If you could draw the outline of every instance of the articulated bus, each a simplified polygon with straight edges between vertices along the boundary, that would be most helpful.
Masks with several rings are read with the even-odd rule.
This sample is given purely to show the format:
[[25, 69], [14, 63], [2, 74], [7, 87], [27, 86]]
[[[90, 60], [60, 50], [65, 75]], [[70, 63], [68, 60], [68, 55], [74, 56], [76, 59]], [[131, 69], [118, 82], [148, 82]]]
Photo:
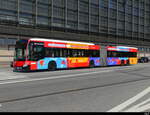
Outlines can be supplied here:
[[60, 40], [47, 39], [37, 38], [32, 38], [28, 40], [18, 40], [16, 43], [15, 50], [15, 54], [13, 64], [14, 71], [23, 71], [44, 70], [49, 70], [64, 69], [68, 68], [87, 67], [105, 66], [122, 65], [126, 65], [137, 64], [137, 52], [138, 52], [137, 48], [132, 47], [118, 46], [102, 46], [91, 43], [81, 42], [68, 41]]

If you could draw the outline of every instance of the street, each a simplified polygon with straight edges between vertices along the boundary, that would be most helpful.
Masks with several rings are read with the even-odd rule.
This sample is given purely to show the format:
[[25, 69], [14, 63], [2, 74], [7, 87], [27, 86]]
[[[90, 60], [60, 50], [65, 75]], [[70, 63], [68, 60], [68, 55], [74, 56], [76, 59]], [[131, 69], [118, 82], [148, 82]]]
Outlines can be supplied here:
[[90, 68], [74, 69], [64, 70], [50, 71], [28, 72], [30, 73], [13, 72], [11, 68], [0, 68], [0, 112], [17, 112], [15, 111], [23, 112], [127, 112], [134, 111], [132, 112], [150, 111], [150, 64], [148, 63], [146, 64], [140, 64], [128, 66], [120, 66], [106, 67]]

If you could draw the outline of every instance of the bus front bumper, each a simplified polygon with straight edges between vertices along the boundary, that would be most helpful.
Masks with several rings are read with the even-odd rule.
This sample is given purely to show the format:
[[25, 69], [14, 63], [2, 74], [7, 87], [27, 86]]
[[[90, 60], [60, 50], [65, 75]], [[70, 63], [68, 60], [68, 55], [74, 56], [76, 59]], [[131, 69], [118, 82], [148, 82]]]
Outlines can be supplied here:
[[28, 72], [30, 70], [30, 66], [28, 65], [29, 66], [21, 67], [14, 67], [13, 71], [16, 72]]

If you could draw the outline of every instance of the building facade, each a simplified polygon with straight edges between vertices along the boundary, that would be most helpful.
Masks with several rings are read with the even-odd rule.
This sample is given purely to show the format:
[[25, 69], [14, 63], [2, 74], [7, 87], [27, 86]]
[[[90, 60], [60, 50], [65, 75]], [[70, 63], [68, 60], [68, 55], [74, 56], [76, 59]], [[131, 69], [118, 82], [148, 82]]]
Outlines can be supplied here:
[[[24, 38], [28, 39], [31, 37], [37, 37], [48, 38], [69, 40], [90, 42], [107, 45], [120, 45], [133, 46], [138, 47], [140, 51], [145, 53], [141, 54], [146, 56], [145, 52], [149, 53], [150, 51], [150, 0], [0, 0], [0, 44], [1, 52], [9, 51], [11, 55], [13, 55], [12, 51], [16, 40]], [[0, 57], [4, 57], [6, 53], [1, 53]]]

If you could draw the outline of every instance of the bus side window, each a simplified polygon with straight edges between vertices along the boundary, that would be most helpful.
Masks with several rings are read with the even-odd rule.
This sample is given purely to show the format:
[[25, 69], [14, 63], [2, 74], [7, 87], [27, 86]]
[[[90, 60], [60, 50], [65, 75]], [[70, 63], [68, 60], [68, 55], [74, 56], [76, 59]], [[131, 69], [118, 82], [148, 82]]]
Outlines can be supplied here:
[[111, 57], [111, 54], [110, 53], [112, 52], [108, 51], [107, 53], [107, 57]]
[[93, 53], [92, 52], [93, 56], [91, 57], [99, 57], [100, 56], [99, 51], [95, 50], [92, 51]]
[[77, 55], [77, 54], [76, 50], [72, 49], [70, 53], [71, 58], [72, 57], [76, 57]]
[[68, 49], [64, 49], [64, 57], [68, 57]]
[[45, 53], [46, 57], [54, 57], [54, 52], [52, 48], [46, 48], [46, 49]]
[[83, 54], [83, 50], [77, 50], [78, 55], [76, 56], [81, 57], [85, 56]]
[[116, 52], [112, 51], [108, 51], [107, 53], [108, 57], [116, 57]]
[[84, 57], [85, 57], [84, 50], [81, 50], [81, 56]]
[[112, 52], [112, 56], [113, 55], [112, 57], [118, 57], [120, 56], [119, 53], [115, 52]]
[[55, 48], [54, 51], [54, 57], [60, 57], [60, 49], [59, 48]]

